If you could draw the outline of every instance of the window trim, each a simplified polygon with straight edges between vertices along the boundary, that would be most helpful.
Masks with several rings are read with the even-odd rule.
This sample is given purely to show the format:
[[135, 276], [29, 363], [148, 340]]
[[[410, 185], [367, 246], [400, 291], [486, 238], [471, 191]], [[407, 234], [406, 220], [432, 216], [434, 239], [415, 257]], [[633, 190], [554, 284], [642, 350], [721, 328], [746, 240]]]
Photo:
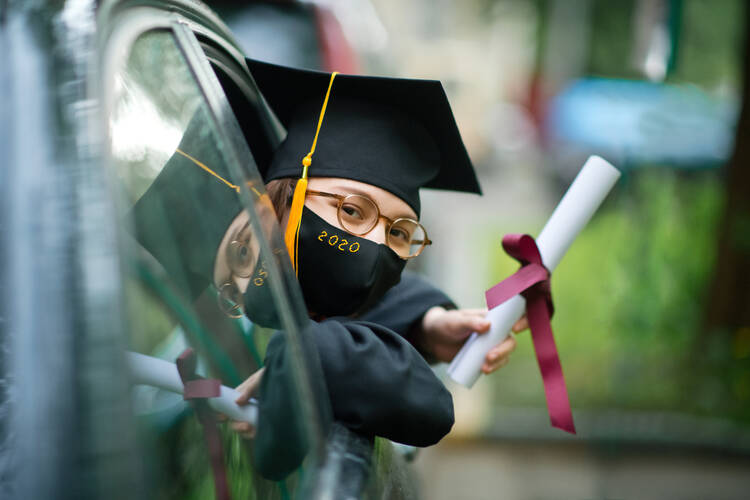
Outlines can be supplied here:
[[[138, 38], [149, 32], [168, 31], [173, 35], [177, 46], [185, 59], [201, 94], [216, 131], [226, 143], [223, 153], [233, 175], [241, 178], [252, 172], [259, 182], [260, 175], [233, 111], [198, 39], [198, 35], [210, 41], [215, 48], [240, 63], [247, 73], [249, 83], [254, 84], [240, 51], [228, 41], [199, 23], [173, 11], [167, 11], [154, 7], [140, 5], [114, 11], [111, 4], [103, 15], [109, 15], [107, 26], [112, 28], [100, 38], [100, 65], [102, 72], [97, 86], [101, 85], [103, 130], [109, 130], [108, 121], [114, 107], [114, 79], [117, 72], [125, 63], [131, 48]], [[321, 456], [325, 446], [322, 423], [318, 421], [319, 412], [307, 374], [311, 373], [300, 340], [302, 326], [308, 320], [302, 294], [289, 260], [279, 230], [271, 241], [267, 238], [260, 238], [262, 249], [270, 254], [282, 252], [279, 257], [280, 265], [272, 258], [269, 263], [269, 271], [279, 276], [279, 280], [271, 280], [271, 289], [276, 305], [281, 311], [282, 322], [292, 354], [302, 367], [294, 374], [310, 427], [311, 453]], [[245, 209], [256, 215], [248, 189], [244, 187], [239, 194]], [[259, 217], [250, 217], [258, 234], [263, 234]], [[253, 159], [251, 167], [241, 169], [242, 159]], [[111, 142], [108, 136], [105, 145], [105, 158], [111, 157], [109, 149]], [[112, 166], [108, 164], [109, 175], [113, 176]], [[262, 106], [268, 108], [263, 99]]]

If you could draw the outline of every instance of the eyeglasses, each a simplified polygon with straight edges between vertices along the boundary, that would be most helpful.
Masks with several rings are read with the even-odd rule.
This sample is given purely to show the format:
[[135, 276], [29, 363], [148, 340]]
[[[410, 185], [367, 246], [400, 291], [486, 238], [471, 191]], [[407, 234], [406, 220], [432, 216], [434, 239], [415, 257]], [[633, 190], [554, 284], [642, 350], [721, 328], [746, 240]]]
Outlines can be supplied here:
[[357, 236], [363, 236], [369, 233], [377, 224], [382, 217], [387, 223], [385, 230], [386, 245], [394, 251], [400, 257], [404, 259], [414, 258], [420, 254], [426, 245], [431, 245], [432, 241], [428, 239], [426, 231], [422, 225], [414, 219], [402, 217], [396, 219], [392, 219], [381, 214], [378, 205], [370, 198], [364, 195], [356, 194], [343, 195], [318, 191], [308, 189], [306, 194], [316, 196], [338, 199], [337, 214], [338, 220], [342, 228], [348, 232]]
[[[231, 318], [240, 318], [244, 314], [243, 295], [236, 284], [234, 278], [250, 278], [257, 262], [257, 253], [252, 251], [251, 244], [253, 234], [249, 223], [245, 223], [232, 237], [225, 251], [226, 261], [231, 273], [229, 279], [219, 289], [219, 294], [217, 298], [220, 309]], [[256, 285], [259, 278], [255, 277]]]

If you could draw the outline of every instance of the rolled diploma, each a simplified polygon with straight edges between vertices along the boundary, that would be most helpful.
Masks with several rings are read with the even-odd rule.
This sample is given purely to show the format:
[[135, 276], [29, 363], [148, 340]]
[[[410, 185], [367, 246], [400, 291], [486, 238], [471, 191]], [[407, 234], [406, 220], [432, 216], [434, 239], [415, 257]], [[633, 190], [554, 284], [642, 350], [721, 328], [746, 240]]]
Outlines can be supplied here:
[[[133, 352], [126, 352], [127, 360], [135, 384], [142, 384], [156, 387], [168, 391], [183, 394], [183, 384], [175, 364], [161, 359]], [[256, 425], [258, 414], [257, 406], [253, 399], [247, 406], [240, 406], [235, 401], [240, 394], [233, 389], [222, 385], [220, 389], [220, 396], [213, 398], [207, 398], [208, 403], [213, 409], [226, 415], [233, 420], [246, 422]]]
[[[561, 200], [536, 240], [543, 262], [550, 272], [554, 270], [577, 236], [599, 207], [620, 176], [619, 170], [600, 157], [590, 156]], [[448, 374], [456, 382], [469, 388], [474, 384], [480, 375], [481, 367], [489, 350], [505, 339], [509, 334], [513, 324], [518, 320], [525, 310], [525, 299], [518, 295], [488, 312], [488, 318], [491, 323], [490, 331], [482, 335], [472, 334], [449, 366]]]

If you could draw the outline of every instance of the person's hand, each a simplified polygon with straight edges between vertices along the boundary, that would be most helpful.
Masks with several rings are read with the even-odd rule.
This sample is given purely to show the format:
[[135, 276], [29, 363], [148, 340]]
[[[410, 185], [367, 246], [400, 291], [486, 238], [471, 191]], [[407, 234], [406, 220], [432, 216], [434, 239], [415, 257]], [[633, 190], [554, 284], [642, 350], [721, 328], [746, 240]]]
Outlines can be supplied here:
[[[243, 382], [234, 389], [241, 394], [234, 400], [238, 405], [243, 406], [248, 404], [250, 399], [258, 390], [264, 370], [264, 367], [255, 372]], [[239, 433], [242, 437], [250, 439], [254, 437], [256, 429], [253, 425], [247, 422], [237, 421], [232, 421], [231, 426], [233, 430]]]
[[429, 309], [422, 318], [422, 329], [420, 337], [417, 341], [418, 345], [441, 362], [450, 362], [458, 352], [466, 340], [473, 332], [484, 333], [489, 331], [490, 323], [486, 318], [486, 310], [480, 309], [465, 309], [447, 310], [439, 305]]
[[[486, 318], [487, 311], [483, 309], [469, 309], [447, 310], [442, 307], [437, 306], [428, 310], [423, 317], [421, 337], [418, 341], [419, 345], [434, 356], [438, 361], [449, 362], [453, 359], [469, 336], [474, 332], [482, 335], [490, 330], [490, 323]], [[490, 350], [482, 367], [483, 373], [488, 374], [507, 364], [510, 355], [516, 347], [514, 336], [510, 336]], [[528, 324], [523, 316], [513, 327], [513, 332], [519, 332], [528, 328]]]
[[[491, 349], [486, 355], [484, 364], [482, 366], [481, 371], [486, 374], [489, 374], [504, 366], [509, 362], [511, 353], [515, 350], [517, 344], [514, 335], [509, 335], [502, 342]], [[529, 328], [528, 322], [525, 315], [512, 326], [512, 333], [518, 333]]]

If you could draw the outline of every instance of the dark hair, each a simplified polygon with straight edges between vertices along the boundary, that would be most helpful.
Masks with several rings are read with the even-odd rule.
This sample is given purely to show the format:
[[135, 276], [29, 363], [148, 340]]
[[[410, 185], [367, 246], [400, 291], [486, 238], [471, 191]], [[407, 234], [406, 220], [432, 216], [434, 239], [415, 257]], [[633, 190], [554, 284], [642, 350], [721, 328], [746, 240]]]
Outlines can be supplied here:
[[296, 185], [297, 179], [293, 178], [282, 178], [270, 181], [266, 185], [266, 190], [276, 214], [278, 220], [280, 223], [287, 213], [291, 205], [294, 189]]

